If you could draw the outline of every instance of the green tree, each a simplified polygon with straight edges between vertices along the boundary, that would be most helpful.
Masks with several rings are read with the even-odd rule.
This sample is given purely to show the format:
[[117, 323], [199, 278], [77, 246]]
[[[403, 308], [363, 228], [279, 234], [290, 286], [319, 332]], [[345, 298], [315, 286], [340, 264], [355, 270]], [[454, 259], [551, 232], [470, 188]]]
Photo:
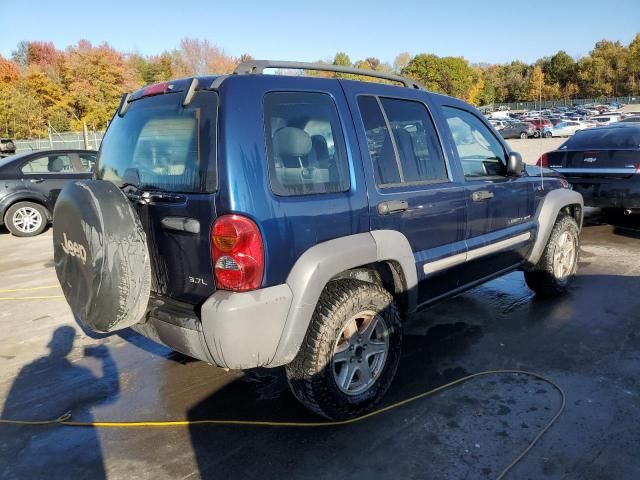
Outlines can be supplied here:
[[352, 66], [351, 60], [347, 54], [343, 52], [339, 52], [335, 54], [333, 61], [333, 65], [344, 66]]
[[575, 72], [576, 64], [575, 60], [564, 51], [560, 51], [551, 57], [546, 68], [543, 68], [543, 72], [550, 83], [555, 83], [559, 84], [560, 88], [564, 88], [567, 84], [575, 78]]

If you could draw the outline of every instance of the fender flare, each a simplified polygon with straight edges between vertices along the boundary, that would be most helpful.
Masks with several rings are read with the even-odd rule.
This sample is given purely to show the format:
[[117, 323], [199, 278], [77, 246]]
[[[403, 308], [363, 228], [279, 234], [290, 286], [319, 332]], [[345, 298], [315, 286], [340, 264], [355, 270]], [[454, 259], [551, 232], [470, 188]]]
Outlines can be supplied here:
[[327, 283], [338, 274], [347, 270], [379, 261], [393, 261], [399, 264], [402, 270], [403, 288], [407, 295], [408, 310], [415, 310], [417, 298], [417, 274], [414, 257], [408, 241], [401, 232], [387, 230], [382, 230], [351, 235], [327, 241], [310, 248], [298, 259], [288, 276], [286, 282], [292, 292], [293, 297], [276, 351], [268, 366], [272, 367], [286, 364], [292, 361], [302, 344], [318, 301]]
[[578, 221], [578, 228], [582, 228], [584, 204], [583, 198], [581, 194], [569, 189], [556, 189], [547, 193], [543, 200], [539, 204], [535, 217], [538, 225], [538, 232], [534, 243], [527, 258], [526, 263], [529, 268], [537, 264], [540, 259], [549, 239], [557, 218], [561, 210], [567, 206], [578, 205], [580, 209]]

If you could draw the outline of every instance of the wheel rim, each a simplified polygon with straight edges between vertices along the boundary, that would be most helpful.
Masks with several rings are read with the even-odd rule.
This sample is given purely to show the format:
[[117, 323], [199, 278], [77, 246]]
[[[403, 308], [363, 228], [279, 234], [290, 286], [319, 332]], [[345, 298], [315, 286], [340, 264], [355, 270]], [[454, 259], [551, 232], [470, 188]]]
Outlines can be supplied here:
[[36, 209], [32, 207], [22, 207], [15, 212], [12, 219], [12, 223], [17, 230], [23, 233], [32, 233], [38, 230], [42, 224], [43, 219], [41, 213]]
[[369, 389], [378, 379], [385, 365], [389, 349], [388, 328], [383, 317], [373, 311], [362, 311], [350, 318], [341, 331], [335, 344], [331, 366], [334, 380], [340, 391], [348, 395], [358, 395]]
[[575, 239], [571, 232], [565, 231], [561, 236], [559, 240], [554, 253], [554, 274], [558, 280], [564, 280], [569, 276], [574, 273], [577, 255], [577, 244]]

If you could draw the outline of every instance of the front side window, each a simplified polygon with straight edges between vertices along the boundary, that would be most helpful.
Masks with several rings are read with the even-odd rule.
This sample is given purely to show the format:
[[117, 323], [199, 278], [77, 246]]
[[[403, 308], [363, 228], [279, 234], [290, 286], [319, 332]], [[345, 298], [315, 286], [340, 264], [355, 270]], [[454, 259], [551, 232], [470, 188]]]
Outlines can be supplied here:
[[443, 111], [450, 129], [464, 172], [465, 178], [469, 178], [506, 176], [506, 165], [505, 152], [501, 144], [482, 121], [472, 113], [454, 107], [443, 107]]
[[373, 164], [377, 185], [383, 188], [408, 184], [428, 184], [448, 181], [446, 165], [433, 124], [426, 108], [423, 104], [414, 101], [377, 97], [365, 95], [358, 97], [358, 103], [365, 128], [368, 148]]
[[272, 92], [265, 95], [264, 104], [266, 147], [271, 189], [276, 195], [285, 196], [335, 193], [347, 191], [350, 187], [348, 157], [339, 117], [333, 100], [329, 95], [322, 93], [298, 92]]
[[21, 169], [24, 174], [45, 174], [68, 173], [73, 173], [73, 168], [72, 163], [68, 155], [64, 154], [59, 154], [55, 155], [51, 155], [37, 158], [26, 163]]

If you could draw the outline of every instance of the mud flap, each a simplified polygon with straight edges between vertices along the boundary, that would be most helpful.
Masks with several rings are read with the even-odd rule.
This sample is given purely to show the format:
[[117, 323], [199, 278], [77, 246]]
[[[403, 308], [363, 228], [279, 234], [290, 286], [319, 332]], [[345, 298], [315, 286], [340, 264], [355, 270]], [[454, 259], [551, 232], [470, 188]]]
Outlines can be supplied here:
[[98, 332], [109, 332], [133, 326], [144, 318], [150, 294], [150, 266], [146, 235], [138, 217], [125, 194], [111, 182], [99, 180], [87, 180], [67, 184], [60, 194], [54, 210], [53, 233], [55, 269], [65, 297], [75, 317], [89, 329]]

